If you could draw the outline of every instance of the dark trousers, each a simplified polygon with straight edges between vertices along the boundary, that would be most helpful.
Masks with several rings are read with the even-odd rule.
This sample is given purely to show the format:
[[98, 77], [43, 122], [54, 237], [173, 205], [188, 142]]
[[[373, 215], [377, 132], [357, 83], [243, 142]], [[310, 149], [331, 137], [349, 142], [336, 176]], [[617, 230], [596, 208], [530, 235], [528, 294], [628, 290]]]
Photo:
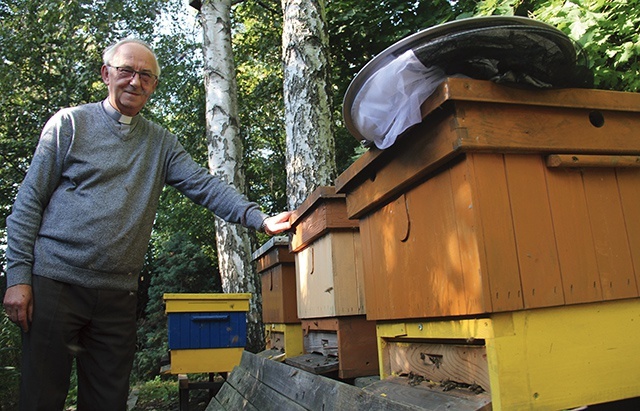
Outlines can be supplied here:
[[25, 411], [48, 410], [62, 411], [67, 394], [73, 359], [76, 358], [78, 381], [78, 411], [125, 411], [129, 388], [129, 378], [132, 367], [136, 342], [136, 292], [90, 289], [37, 276], [33, 276], [34, 311], [30, 331], [23, 333], [22, 350], [22, 373], [20, 401], [20, 410]]

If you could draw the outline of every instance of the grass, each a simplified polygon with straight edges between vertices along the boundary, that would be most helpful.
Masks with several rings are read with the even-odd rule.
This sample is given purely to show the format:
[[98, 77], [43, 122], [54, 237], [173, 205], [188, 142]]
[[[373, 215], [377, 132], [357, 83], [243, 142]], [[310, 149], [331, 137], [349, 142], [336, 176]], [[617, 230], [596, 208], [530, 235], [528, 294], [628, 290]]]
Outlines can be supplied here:
[[[179, 391], [177, 378], [168, 380], [157, 377], [153, 380], [142, 383], [134, 387], [130, 399], [130, 405], [136, 396], [135, 405], [128, 411], [179, 411]], [[208, 390], [190, 390], [189, 395], [189, 411], [203, 411], [209, 403]]]

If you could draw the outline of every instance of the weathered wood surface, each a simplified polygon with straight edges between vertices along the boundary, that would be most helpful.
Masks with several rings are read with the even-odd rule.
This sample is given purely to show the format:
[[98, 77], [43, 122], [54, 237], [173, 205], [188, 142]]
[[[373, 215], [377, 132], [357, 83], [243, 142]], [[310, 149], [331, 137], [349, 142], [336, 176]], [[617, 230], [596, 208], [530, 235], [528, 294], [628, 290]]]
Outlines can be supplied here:
[[[429, 407], [435, 402], [426, 400], [430, 392], [422, 390], [415, 394], [408, 394], [412, 398], [410, 403], [403, 403], [398, 400], [391, 399], [392, 393], [379, 394], [374, 392], [368, 392], [355, 386], [304, 371], [279, 362], [269, 360], [245, 351], [240, 365], [231, 372], [227, 380], [216, 396], [208, 405], [205, 411], [217, 411], [258, 410], [262, 411], [333, 410], [409, 411], [438, 409]], [[449, 402], [462, 404], [458, 398], [449, 399], [447, 395], [439, 393]], [[472, 408], [449, 408], [453, 409], [474, 409]], [[411, 393], [409, 386], [406, 392]]]
[[445, 392], [443, 386], [439, 384], [433, 385], [426, 382], [416, 383], [411, 378], [395, 377], [391, 377], [364, 387], [364, 391], [386, 397], [387, 399], [401, 401], [412, 406], [414, 410], [447, 411], [453, 410], [458, 411], [488, 411], [492, 409], [491, 400], [489, 395], [485, 393], [476, 394], [466, 387], [460, 388], [453, 388]]

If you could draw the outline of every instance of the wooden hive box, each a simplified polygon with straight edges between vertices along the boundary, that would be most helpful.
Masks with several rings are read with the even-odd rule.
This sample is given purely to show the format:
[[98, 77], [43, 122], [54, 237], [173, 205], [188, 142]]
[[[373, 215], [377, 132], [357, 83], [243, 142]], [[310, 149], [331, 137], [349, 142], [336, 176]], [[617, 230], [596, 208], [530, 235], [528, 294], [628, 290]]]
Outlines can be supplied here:
[[250, 293], [231, 294], [207, 293], [168, 293], [163, 296], [168, 322], [170, 361], [170, 374], [229, 372], [239, 363], [246, 344], [246, 314], [249, 309]]
[[261, 277], [262, 303], [262, 317], [264, 323], [274, 323], [283, 324], [300, 322], [297, 313], [297, 296], [296, 285], [295, 256], [289, 250], [289, 241], [287, 237], [281, 236], [273, 237], [252, 255], [257, 264], [257, 270]]
[[262, 307], [262, 316], [265, 329], [266, 351], [261, 354], [269, 357], [278, 359], [303, 354], [303, 343], [302, 330], [297, 313], [297, 300], [295, 258], [289, 249], [289, 238], [284, 236], [276, 236], [271, 238], [261, 247], [253, 253], [253, 258], [257, 265], [257, 270], [261, 277]]
[[366, 319], [365, 312], [363, 273], [358, 222], [347, 218], [345, 196], [336, 192], [333, 186], [317, 188], [292, 215], [293, 234], [290, 247], [295, 254], [296, 262], [298, 302], [298, 314], [302, 321], [305, 355], [300, 357], [287, 358], [287, 362], [319, 374], [336, 373], [339, 378], [349, 378], [378, 374], [375, 327], [375, 323]]
[[296, 266], [298, 315], [301, 319], [308, 318], [365, 315], [363, 270], [358, 221], [348, 219], [346, 213], [345, 195], [335, 193], [335, 187], [318, 187], [292, 215], [293, 234], [290, 247], [295, 256]]
[[640, 94], [578, 89], [535, 91], [518, 89], [470, 79], [449, 79], [423, 104], [424, 121], [405, 133], [388, 150], [371, 149], [335, 180], [338, 193], [345, 193], [348, 217], [359, 219], [364, 269], [367, 318], [385, 320], [471, 315], [633, 298], [639, 297], [640, 265], [640, 115]]

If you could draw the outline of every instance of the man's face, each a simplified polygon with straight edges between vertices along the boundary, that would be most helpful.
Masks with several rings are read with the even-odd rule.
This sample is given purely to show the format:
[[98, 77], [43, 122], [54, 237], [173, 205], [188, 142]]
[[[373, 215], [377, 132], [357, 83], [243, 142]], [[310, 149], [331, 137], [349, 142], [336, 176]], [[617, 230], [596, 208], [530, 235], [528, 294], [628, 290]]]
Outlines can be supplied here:
[[[109, 95], [109, 103], [123, 115], [134, 116], [143, 108], [151, 94], [155, 91], [157, 85], [155, 60], [152, 53], [142, 45], [134, 43], [125, 43], [118, 48], [109, 65], [103, 65], [101, 72], [103, 80], [108, 87]], [[141, 76], [133, 71], [150, 74], [153, 76]]]

